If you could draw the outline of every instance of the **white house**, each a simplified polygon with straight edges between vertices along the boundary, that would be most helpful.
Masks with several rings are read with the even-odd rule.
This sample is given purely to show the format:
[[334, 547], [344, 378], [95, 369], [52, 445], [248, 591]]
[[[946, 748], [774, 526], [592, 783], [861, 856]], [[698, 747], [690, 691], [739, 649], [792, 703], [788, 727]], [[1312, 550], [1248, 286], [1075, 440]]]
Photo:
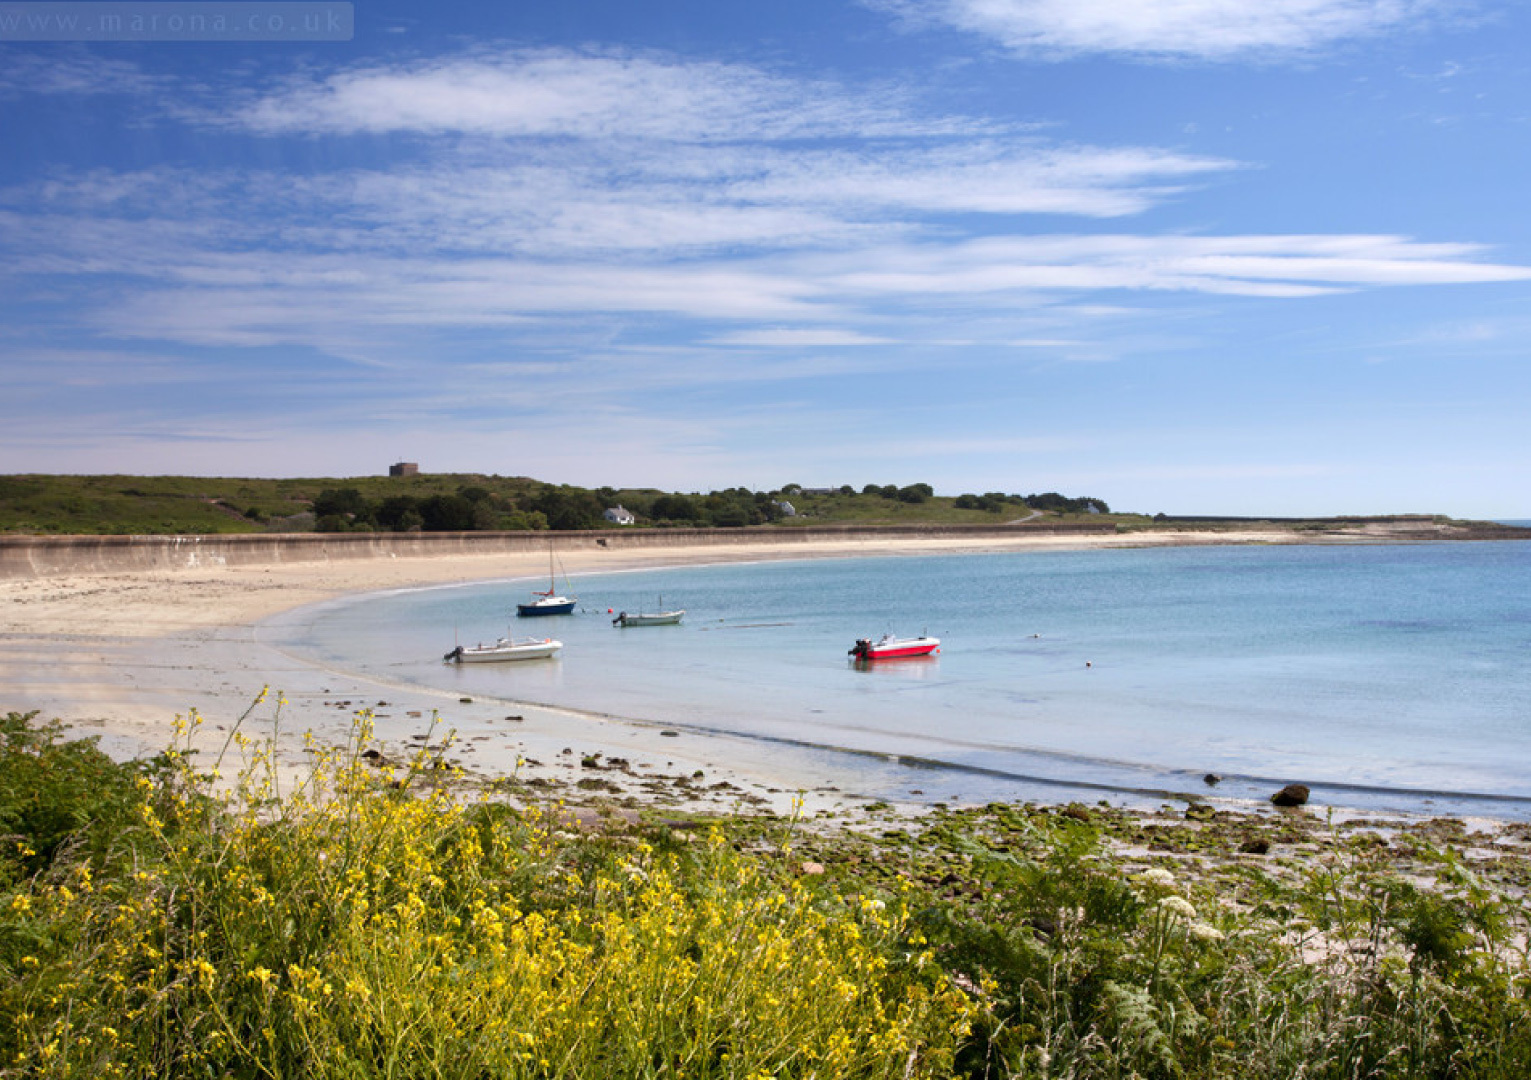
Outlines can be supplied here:
[[634, 525], [636, 520], [635, 516], [621, 505], [605, 510], [603, 515], [606, 521], [619, 525]]

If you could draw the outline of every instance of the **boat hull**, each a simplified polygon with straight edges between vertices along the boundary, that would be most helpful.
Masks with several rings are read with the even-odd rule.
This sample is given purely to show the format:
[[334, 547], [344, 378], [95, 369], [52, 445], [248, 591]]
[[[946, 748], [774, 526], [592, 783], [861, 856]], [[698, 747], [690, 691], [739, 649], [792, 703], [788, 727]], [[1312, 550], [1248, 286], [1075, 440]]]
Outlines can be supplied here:
[[673, 625], [679, 624], [685, 614], [684, 610], [670, 612], [629, 614], [624, 612], [619, 614], [613, 621], [613, 625], [623, 627]]
[[517, 616], [526, 617], [562, 615], [572, 614], [576, 604], [576, 600], [559, 597], [555, 597], [526, 604], [517, 604]]
[[940, 639], [925, 637], [913, 639], [897, 639], [885, 637], [876, 643], [866, 639], [859, 639], [850, 651], [850, 655], [859, 661], [908, 659], [935, 655], [939, 653]]
[[523, 640], [502, 639], [491, 645], [480, 645], [468, 647], [459, 646], [444, 657], [447, 661], [457, 663], [485, 663], [543, 659], [555, 656], [562, 647], [562, 643], [553, 639]]

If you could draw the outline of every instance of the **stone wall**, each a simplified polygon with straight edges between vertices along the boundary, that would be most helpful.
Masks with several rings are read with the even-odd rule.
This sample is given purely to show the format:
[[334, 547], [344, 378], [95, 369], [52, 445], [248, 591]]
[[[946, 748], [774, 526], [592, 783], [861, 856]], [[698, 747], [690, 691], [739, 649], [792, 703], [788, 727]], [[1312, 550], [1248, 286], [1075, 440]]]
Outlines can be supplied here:
[[254, 534], [150, 536], [0, 536], [0, 579], [149, 570], [167, 570], [398, 557], [433, 557], [546, 550], [550, 540], [560, 551], [604, 547], [612, 549], [755, 543], [790, 544], [829, 540], [843, 541], [943, 537], [972, 539], [1013, 538], [1019, 534], [1068, 534], [1113, 532], [1114, 525], [1085, 523], [1073, 525], [913, 526], [712, 529], [631, 529], [570, 532], [510, 532]]

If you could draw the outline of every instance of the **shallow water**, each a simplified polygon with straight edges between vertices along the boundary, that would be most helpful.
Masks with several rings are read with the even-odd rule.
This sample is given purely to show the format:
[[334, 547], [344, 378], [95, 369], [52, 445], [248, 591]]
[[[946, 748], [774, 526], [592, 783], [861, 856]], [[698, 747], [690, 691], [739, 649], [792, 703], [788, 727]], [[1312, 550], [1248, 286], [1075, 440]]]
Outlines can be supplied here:
[[[1209, 794], [1202, 774], [1221, 774], [1217, 796], [1261, 799], [1287, 780], [1308, 783], [1322, 802], [1370, 809], [1531, 817], [1531, 543], [1185, 548], [824, 560], [699, 567], [579, 577], [580, 614], [563, 618], [514, 619], [533, 583], [491, 583], [352, 598], [287, 615], [269, 625], [282, 644], [334, 668], [459, 692], [755, 737], [768, 756], [774, 741], [903, 758], [905, 772], [866, 762], [863, 775], [889, 795], [917, 788], [929, 799], [1155, 796], [1170, 791]], [[452, 647], [506, 634], [558, 637], [566, 646], [556, 661], [458, 667], [439, 660]], [[942, 637], [939, 657], [856, 667], [845, 655], [854, 638], [888, 631]], [[688, 609], [682, 626], [616, 629], [607, 612], [653, 610], [662, 605]]]

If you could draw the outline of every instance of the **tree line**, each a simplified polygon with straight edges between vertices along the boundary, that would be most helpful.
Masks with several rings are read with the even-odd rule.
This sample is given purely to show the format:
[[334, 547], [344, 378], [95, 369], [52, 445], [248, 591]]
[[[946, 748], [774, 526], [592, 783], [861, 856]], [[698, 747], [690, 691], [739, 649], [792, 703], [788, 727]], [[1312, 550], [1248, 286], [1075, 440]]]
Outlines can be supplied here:
[[1056, 513], [1110, 513], [1109, 506], [1104, 500], [1091, 497], [1070, 498], [1055, 492], [1049, 492], [1024, 496], [992, 492], [981, 495], [965, 493], [955, 498], [953, 506], [959, 509], [976, 509], [999, 513], [1008, 507]]
[[[575, 531], [609, 527], [605, 512], [620, 505], [633, 514], [638, 523], [651, 526], [728, 528], [771, 524], [794, 512], [788, 498], [806, 495], [801, 485], [790, 484], [772, 493], [737, 487], [700, 494], [668, 493], [652, 490], [585, 489], [577, 486], [544, 484], [524, 490], [495, 491], [483, 486], [465, 484], [452, 493], [423, 496], [400, 494], [371, 499], [354, 487], [326, 488], [311, 502], [317, 532], [504, 531], [543, 530]], [[1023, 496], [993, 492], [981, 495], [966, 493], [953, 500], [955, 509], [999, 512], [1021, 508], [1064, 513], [1109, 512], [1105, 501], [1092, 498], [1069, 498], [1055, 492]], [[859, 493], [848, 484], [825, 494], [851, 499], [874, 498], [919, 505], [936, 497], [930, 484], [917, 483], [905, 486], [867, 484]]]
[[313, 501], [316, 531], [323, 532], [384, 531], [458, 531], [587, 530], [606, 527], [605, 510], [621, 505], [648, 524], [702, 527], [738, 527], [765, 524], [781, 519], [785, 510], [771, 493], [734, 488], [702, 495], [651, 493], [619, 493], [609, 488], [592, 490], [566, 485], [544, 485], [531, 492], [500, 493], [476, 486], [462, 486], [455, 493], [426, 496], [397, 495], [370, 500], [355, 488], [324, 489]]

